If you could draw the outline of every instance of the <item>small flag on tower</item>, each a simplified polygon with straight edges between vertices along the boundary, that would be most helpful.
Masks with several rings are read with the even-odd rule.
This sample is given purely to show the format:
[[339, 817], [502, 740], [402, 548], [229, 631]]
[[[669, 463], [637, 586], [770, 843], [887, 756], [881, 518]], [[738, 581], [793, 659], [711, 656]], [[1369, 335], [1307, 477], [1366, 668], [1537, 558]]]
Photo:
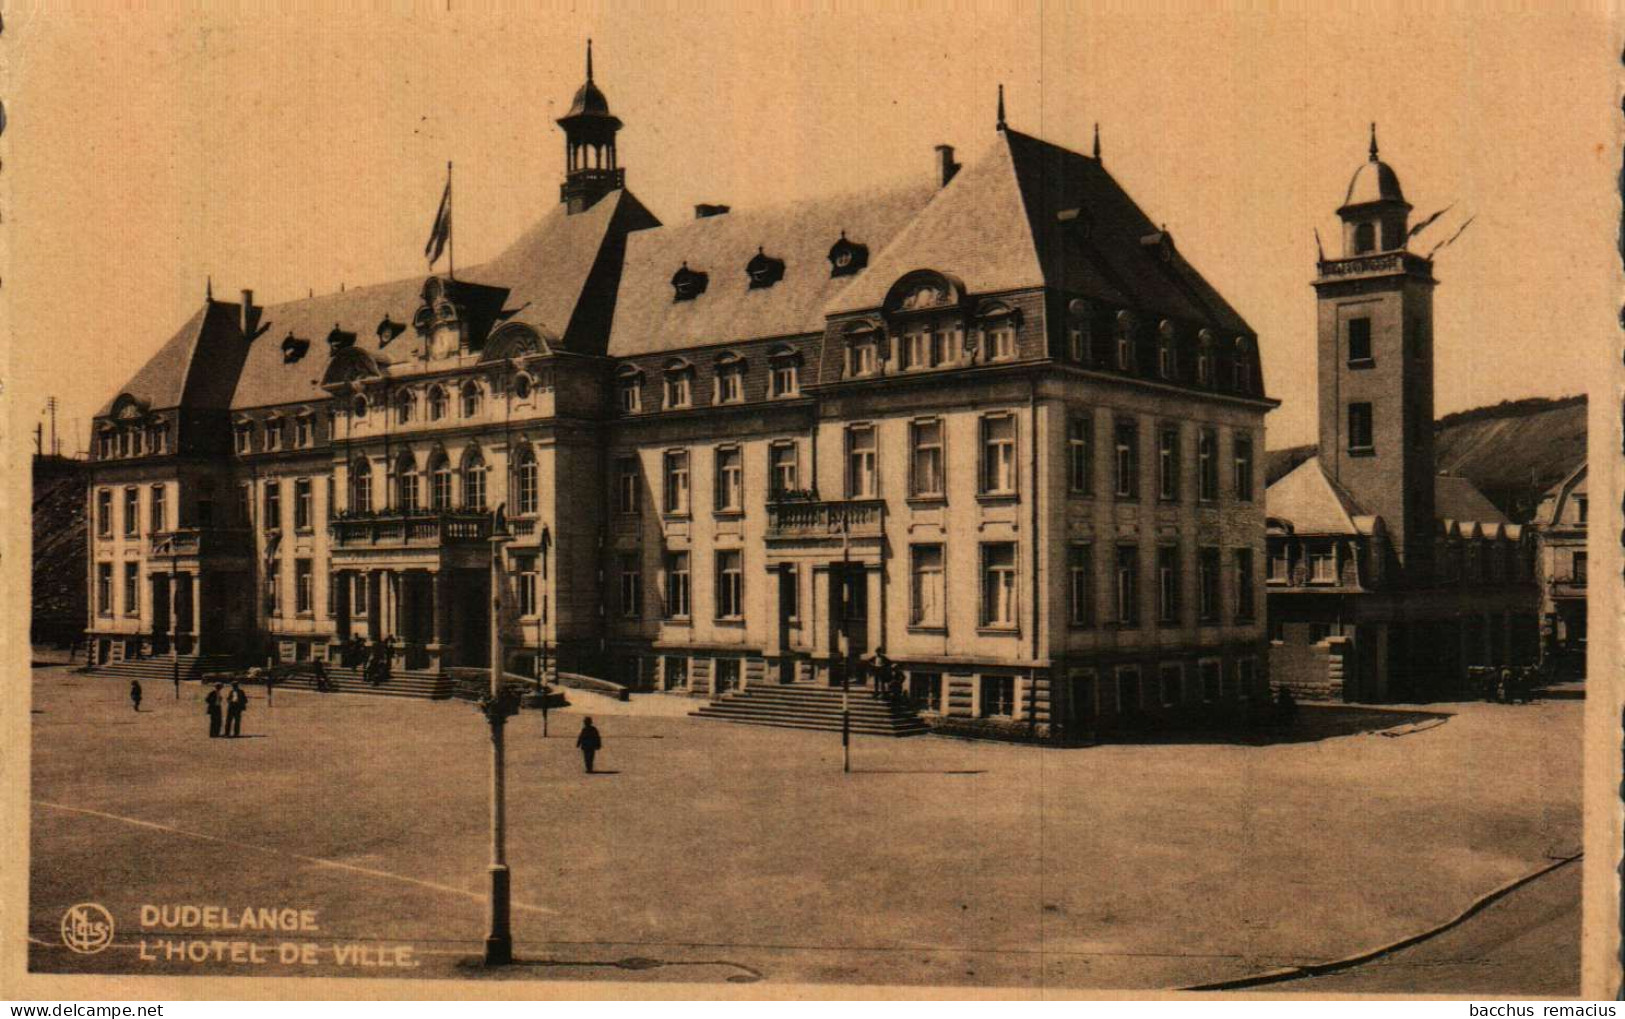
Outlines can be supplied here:
[[451, 238], [452, 224], [452, 196], [451, 163], [448, 161], [448, 172], [446, 184], [436, 217], [425, 250], [425, 255], [431, 269], [444, 252]]

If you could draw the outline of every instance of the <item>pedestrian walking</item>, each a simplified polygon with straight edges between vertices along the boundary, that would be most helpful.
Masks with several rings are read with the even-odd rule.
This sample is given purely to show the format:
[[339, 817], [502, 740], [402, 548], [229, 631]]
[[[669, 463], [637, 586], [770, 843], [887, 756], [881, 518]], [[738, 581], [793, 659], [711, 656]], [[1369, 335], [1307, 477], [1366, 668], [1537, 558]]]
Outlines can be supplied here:
[[239, 737], [241, 733], [242, 714], [246, 710], [248, 699], [238, 682], [233, 681], [230, 691], [226, 699], [226, 717], [225, 736], [230, 737]]
[[205, 699], [206, 713], [209, 719], [209, 738], [221, 737], [223, 702], [223, 684], [216, 683]]
[[595, 727], [591, 718], [587, 717], [579, 734], [576, 745], [582, 752], [586, 773], [590, 774], [594, 773], [594, 763], [595, 755], [602, 745], [602, 738], [599, 730]]
[[139, 680], [132, 678], [130, 686], [129, 694], [134, 710], [139, 713], [143, 692]]

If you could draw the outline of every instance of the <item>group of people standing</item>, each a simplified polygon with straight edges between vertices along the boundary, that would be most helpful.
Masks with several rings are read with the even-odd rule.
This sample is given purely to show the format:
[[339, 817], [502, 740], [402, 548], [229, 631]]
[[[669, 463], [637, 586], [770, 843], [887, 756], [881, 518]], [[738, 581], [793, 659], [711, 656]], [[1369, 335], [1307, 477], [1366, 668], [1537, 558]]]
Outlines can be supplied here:
[[[237, 681], [230, 683], [230, 690], [223, 693], [225, 685], [217, 681], [205, 699], [205, 708], [209, 721], [209, 738], [241, 737], [241, 721], [249, 699]], [[222, 713], [225, 718], [222, 725]]]

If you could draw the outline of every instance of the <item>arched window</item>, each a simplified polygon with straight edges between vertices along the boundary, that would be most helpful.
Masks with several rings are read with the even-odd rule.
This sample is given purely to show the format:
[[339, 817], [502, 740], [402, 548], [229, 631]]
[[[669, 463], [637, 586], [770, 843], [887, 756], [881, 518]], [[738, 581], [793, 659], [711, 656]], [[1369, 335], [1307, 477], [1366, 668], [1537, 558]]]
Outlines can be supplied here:
[[1375, 225], [1369, 221], [1358, 224], [1355, 229], [1354, 236], [1355, 255], [1365, 254], [1375, 250]]
[[368, 411], [368, 401], [365, 395], [357, 395], [352, 402], [352, 413], [355, 418], [359, 419], [365, 417]]
[[1083, 364], [1093, 362], [1093, 323], [1094, 309], [1087, 301], [1076, 299], [1068, 304], [1068, 321], [1067, 350], [1069, 358], [1076, 363]]
[[468, 510], [484, 510], [486, 506], [486, 463], [478, 449], [471, 447], [463, 456], [461, 469], [463, 490], [462, 495], [462, 507]]
[[399, 511], [406, 513], [414, 512], [419, 508], [417, 466], [414, 458], [410, 451], [403, 451], [396, 463], [395, 475], [396, 507]]
[[694, 368], [686, 359], [678, 358], [668, 363], [665, 368], [663, 406], [667, 409], [678, 409], [692, 406], [693, 400]]
[[415, 395], [409, 390], [403, 390], [396, 397], [395, 402], [397, 423], [405, 425], [413, 420], [415, 408]]
[[480, 385], [472, 380], [464, 384], [461, 390], [461, 414], [464, 419], [477, 417], [481, 413], [483, 400]]
[[1237, 337], [1235, 344], [1235, 359], [1233, 365], [1233, 380], [1235, 389], [1242, 393], [1249, 393], [1252, 388], [1251, 356], [1252, 352], [1251, 344], [1247, 337]]
[[444, 389], [437, 385], [430, 388], [428, 396], [428, 415], [430, 421], [439, 421], [444, 419], [449, 411], [449, 399]]
[[429, 496], [430, 508], [436, 511], [445, 511], [452, 508], [452, 471], [448, 460], [444, 453], [437, 453], [431, 463], [429, 474], [430, 481]]
[[538, 491], [538, 467], [533, 453], [528, 447], [521, 450], [516, 459], [515, 474], [516, 489], [515, 494], [516, 513], [520, 515], [531, 515], [537, 512], [539, 500]]
[[1174, 379], [1177, 375], [1176, 328], [1170, 320], [1163, 320], [1158, 327], [1158, 376], [1163, 379]]
[[369, 513], [372, 509], [372, 482], [370, 461], [365, 458], [359, 458], [352, 465], [349, 478], [349, 505], [352, 513]]
[[1121, 311], [1117, 316], [1114, 333], [1114, 366], [1121, 371], [1133, 371], [1135, 367], [1134, 333], [1136, 328], [1133, 317], [1128, 311]]
[[1205, 386], [1212, 385], [1214, 378], [1214, 338], [1211, 331], [1203, 329], [1198, 338], [1197, 377], [1198, 383]]

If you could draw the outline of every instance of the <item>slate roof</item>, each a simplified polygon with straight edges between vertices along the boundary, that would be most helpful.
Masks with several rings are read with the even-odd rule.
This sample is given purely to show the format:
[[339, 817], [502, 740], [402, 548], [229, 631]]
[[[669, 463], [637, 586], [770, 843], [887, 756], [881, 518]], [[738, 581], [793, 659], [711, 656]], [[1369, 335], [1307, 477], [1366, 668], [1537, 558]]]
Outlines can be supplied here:
[[[629, 236], [608, 353], [623, 357], [754, 339], [823, 332], [826, 307], [839, 293], [874, 274], [875, 255], [938, 197], [939, 188], [930, 180], [899, 187], [807, 201], [756, 210], [735, 211], [642, 231]], [[828, 253], [844, 231], [850, 241], [869, 247], [870, 267], [853, 276], [832, 277]], [[770, 287], [751, 289], [744, 267], [759, 250], [785, 263], [784, 276]], [[706, 290], [693, 300], [675, 301], [671, 277], [686, 263], [691, 270], [708, 274]]]
[[[1295, 532], [1303, 534], [1357, 534], [1369, 532], [1369, 526], [1361, 526], [1371, 518], [1355, 498], [1326, 474], [1317, 455], [1311, 456], [1268, 486], [1266, 494], [1267, 515], [1290, 523]], [[1438, 474], [1435, 479], [1435, 516], [1440, 519], [1487, 524], [1506, 524], [1510, 522], [1467, 478]]]
[[1469, 521], [1487, 524], [1510, 523], [1506, 516], [1487, 499], [1468, 478], [1448, 475], [1437, 475], [1435, 485], [1435, 513], [1438, 518], [1465, 522]]
[[221, 374], [234, 372], [236, 359], [228, 356], [221, 365], [212, 365], [208, 353], [217, 350], [225, 333], [236, 338], [234, 305], [207, 301], [98, 412], [97, 416], [109, 415], [118, 396], [127, 393], [155, 410], [179, 406], [187, 395], [220, 398], [220, 390], [228, 397], [230, 378], [220, 379]]

